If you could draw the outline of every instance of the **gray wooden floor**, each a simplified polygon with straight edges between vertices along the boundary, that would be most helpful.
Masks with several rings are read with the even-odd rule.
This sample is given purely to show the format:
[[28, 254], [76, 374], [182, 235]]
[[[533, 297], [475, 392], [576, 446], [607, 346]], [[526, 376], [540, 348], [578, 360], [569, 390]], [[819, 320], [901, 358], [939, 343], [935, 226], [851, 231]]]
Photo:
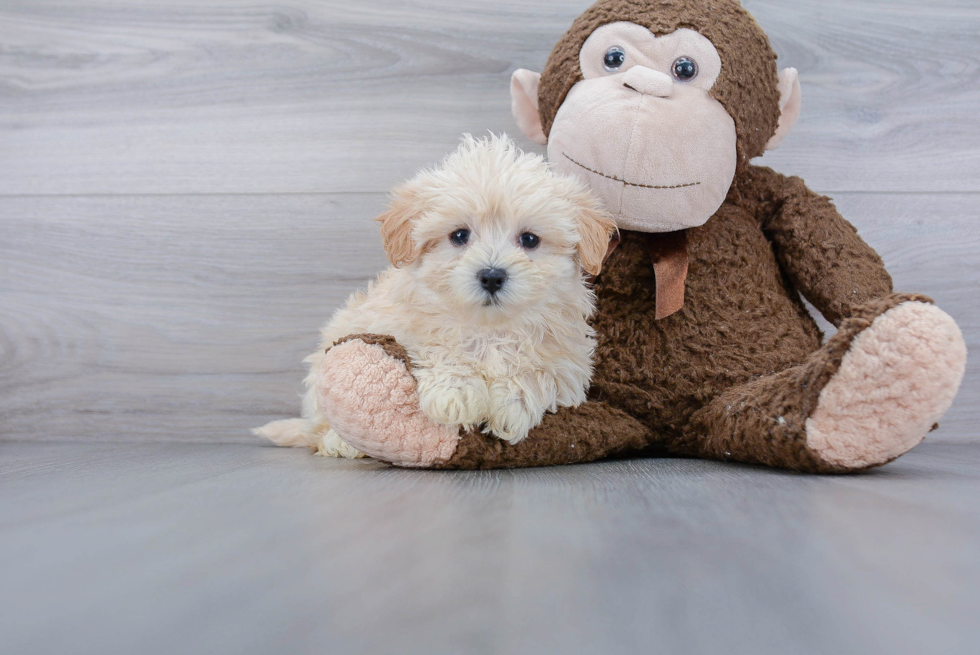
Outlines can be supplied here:
[[[972, 358], [960, 397], [938, 431], [909, 456], [872, 474], [843, 478], [801, 476], [748, 467], [682, 460], [623, 461], [536, 471], [435, 474], [396, 470], [371, 462], [332, 461], [257, 444], [246, 428], [297, 412], [302, 357], [315, 346], [317, 327], [343, 299], [385, 265], [372, 219], [390, 186], [450, 150], [462, 132], [517, 131], [509, 114], [508, 77], [515, 67], [541, 68], [553, 43], [588, 2], [435, 0], [251, 3], [240, 0], [0, 2], [0, 653], [342, 652], [979, 653], [980, 641], [980, 358]], [[805, 108], [795, 133], [764, 162], [828, 194], [886, 260], [900, 290], [929, 293], [960, 322], [972, 352], [980, 352], [980, 9], [975, 0], [756, 0], [745, 3], [769, 33], [783, 64], [801, 70]]]

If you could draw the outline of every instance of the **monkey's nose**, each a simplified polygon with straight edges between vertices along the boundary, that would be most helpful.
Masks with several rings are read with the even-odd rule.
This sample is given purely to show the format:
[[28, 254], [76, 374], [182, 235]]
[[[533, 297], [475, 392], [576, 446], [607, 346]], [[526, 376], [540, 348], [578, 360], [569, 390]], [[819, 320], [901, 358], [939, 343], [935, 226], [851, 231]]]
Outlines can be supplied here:
[[657, 97], [665, 98], [670, 96], [673, 88], [673, 79], [665, 73], [642, 66], [632, 66], [623, 76], [623, 85], [642, 94]]
[[481, 284], [482, 288], [492, 295], [495, 295], [503, 286], [507, 278], [507, 274], [505, 270], [496, 268], [485, 268], [480, 271], [477, 276]]

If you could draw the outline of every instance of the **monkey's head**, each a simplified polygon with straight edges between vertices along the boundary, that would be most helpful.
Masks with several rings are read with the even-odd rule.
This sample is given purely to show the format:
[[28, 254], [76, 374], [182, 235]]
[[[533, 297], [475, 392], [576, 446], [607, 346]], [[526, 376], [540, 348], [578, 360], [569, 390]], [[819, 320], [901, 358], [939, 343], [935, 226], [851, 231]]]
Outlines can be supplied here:
[[584, 180], [603, 200], [621, 228], [649, 232], [664, 232], [702, 225], [721, 207], [737, 173], [744, 170], [750, 160], [779, 145], [799, 116], [801, 93], [796, 69], [786, 69], [777, 74], [776, 57], [764, 32], [736, 0], [601, 0], [583, 13], [556, 46], [541, 74], [521, 69], [514, 73], [511, 87], [514, 116], [525, 135], [548, 148], [548, 157], [559, 170]]

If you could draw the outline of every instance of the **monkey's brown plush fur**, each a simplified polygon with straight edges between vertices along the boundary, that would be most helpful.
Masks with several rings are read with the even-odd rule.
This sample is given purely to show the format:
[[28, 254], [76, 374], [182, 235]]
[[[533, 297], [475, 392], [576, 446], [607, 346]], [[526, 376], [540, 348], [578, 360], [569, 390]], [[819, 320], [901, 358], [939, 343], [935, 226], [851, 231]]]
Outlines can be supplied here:
[[[667, 236], [624, 231], [594, 285], [599, 305], [593, 322], [598, 338], [590, 400], [582, 406], [547, 415], [525, 440], [515, 445], [476, 432], [461, 435], [454, 454], [434, 467], [452, 469], [534, 466], [590, 461], [605, 457], [643, 453], [663, 453], [756, 463], [811, 472], [845, 472], [878, 465], [912, 447], [924, 431], [894, 450], [879, 449], [877, 459], [862, 457], [861, 428], [848, 432], [836, 454], [820, 448], [821, 430], [809, 423], [846, 359], [876, 320], [905, 305], [934, 318], [943, 337], [931, 342], [931, 322], [911, 337], [913, 345], [873, 344], [858, 375], [864, 386], [858, 411], [843, 407], [844, 424], [853, 416], [886, 416], [879, 437], [887, 441], [893, 432], [887, 417], [893, 409], [925, 406], [919, 417], [939, 416], [949, 405], [961, 378], [965, 347], [954, 323], [921, 296], [895, 294], [881, 259], [837, 212], [831, 201], [810, 191], [801, 180], [749, 165], [748, 160], [762, 154], [777, 128], [781, 113], [776, 58], [763, 31], [735, 0], [601, 0], [580, 16], [555, 48], [539, 81], [538, 109], [546, 135], [571, 87], [583, 79], [578, 54], [591, 32], [608, 23], [628, 20], [663, 36], [684, 27], [695, 30], [712, 41], [722, 60], [721, 74], [710, 91], [734, 119], [737, 136], [737, 171], [725, 202], [705, 224], [687, 230], [689, 265], [683, 308], [668, 317], [656, 320], [656, 283], [651, 255]], [[888, 350], [914, 353], [911, 364], [899, 361], [898, 388], [882, 409], [875, 406], [874, 371], [885, 366]], [[805, 296], [839, 330], [826, 344], [800, 296]], [[916, 386], [915, 379], [931, 377], [940, 381]], [[846, 382], [842, 392], [833, 398], [851, 398]], [[356, 424], [353, 407], [344, 424]]]

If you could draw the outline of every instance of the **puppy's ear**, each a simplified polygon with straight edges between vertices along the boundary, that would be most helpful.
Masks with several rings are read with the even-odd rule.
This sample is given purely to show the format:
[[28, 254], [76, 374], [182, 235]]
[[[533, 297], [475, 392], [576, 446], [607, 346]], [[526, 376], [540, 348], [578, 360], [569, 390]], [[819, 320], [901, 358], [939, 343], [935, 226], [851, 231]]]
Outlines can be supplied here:
[[393, 190], [389, 209], [374, 219], [379, 223], [383, 247], [390, 263], [394, 266], [399, 267], [413, 263], [421, 254], [412, 237], [412, 230], [417, 220], [423, 212], [424, 208], [416, 189], [410, 184], [405, 184]]
[[579, 202], [578, 229], [580, 239], [578, 247], [579, 259], [583, 268], [590, 276], [598, 276], [608, 250], [610, 239], [617, 231], [617, 227], [609, 214], [603, 209], [599, 207], [591, 197], [585, 197]]

